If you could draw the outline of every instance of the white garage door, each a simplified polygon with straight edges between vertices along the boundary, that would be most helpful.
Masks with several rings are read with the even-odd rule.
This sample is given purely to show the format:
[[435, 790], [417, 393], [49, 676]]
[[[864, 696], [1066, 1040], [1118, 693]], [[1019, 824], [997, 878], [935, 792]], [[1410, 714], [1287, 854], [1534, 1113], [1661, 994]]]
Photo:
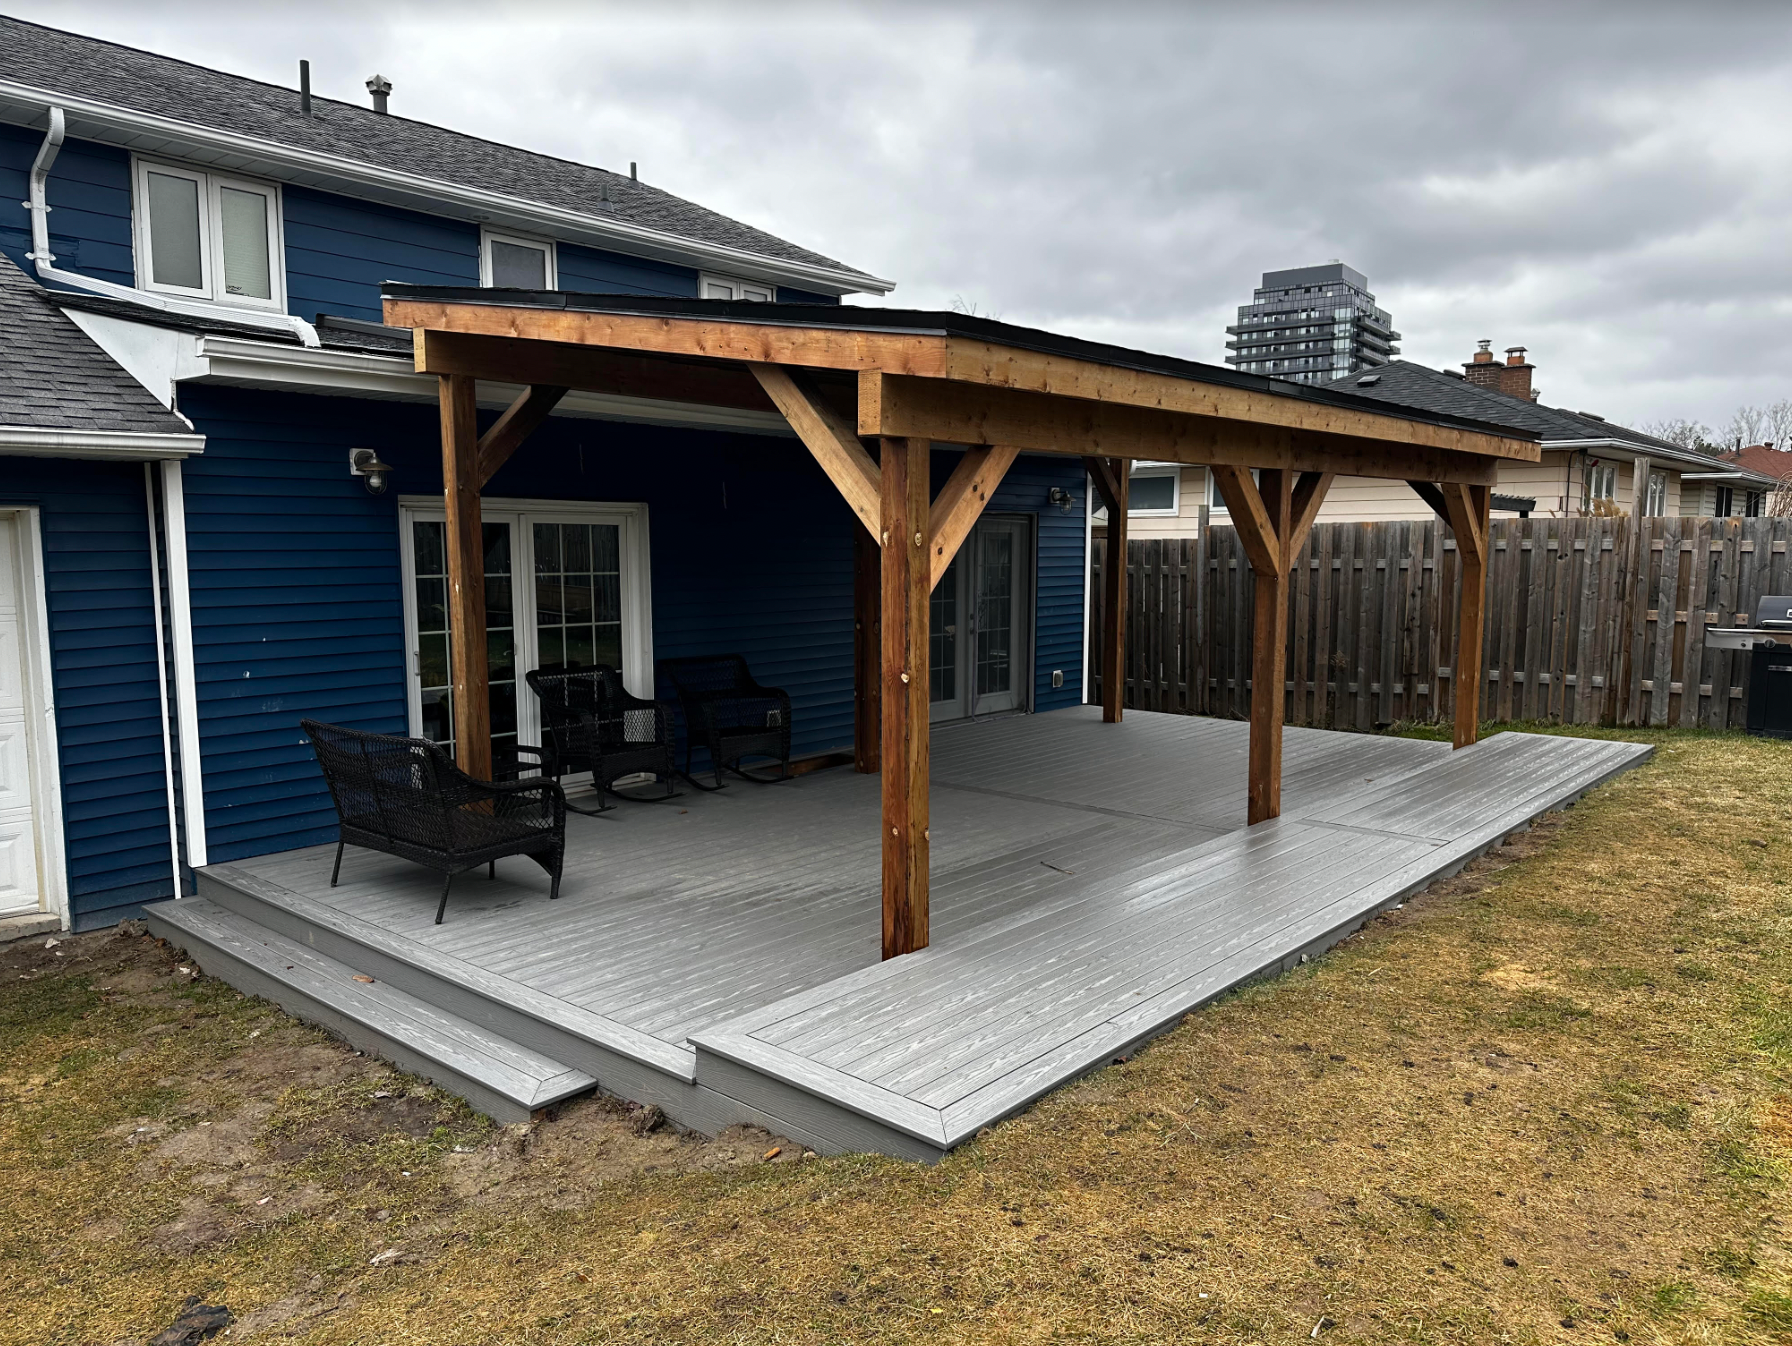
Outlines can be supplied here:
[[24, 651], [23, 577], [19, 570], [18, 516], [0, 512], [0, 916], [38, 910], [43, 889], [33, 794], [34, 773], [28, 749]]

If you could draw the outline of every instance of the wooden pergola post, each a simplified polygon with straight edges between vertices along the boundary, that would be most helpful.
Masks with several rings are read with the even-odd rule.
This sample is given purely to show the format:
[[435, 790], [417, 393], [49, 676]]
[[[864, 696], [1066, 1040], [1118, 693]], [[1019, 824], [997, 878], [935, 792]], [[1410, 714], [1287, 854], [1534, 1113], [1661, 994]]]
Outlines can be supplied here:
[[1083, 461], [1107, 509], [1106, 561], [1103, 569], [1101, 674], [1103, 723], [1121, 723], [1124, 712], [1128, 552], [1127, 539], [1130, 475], [1130, 464], [1124, 459], [1090, 456]]
[[1279, 816], [1286, 671], [1287, 607], [1290, 571], [1305, 543], [1334, 474], [1263, 469], [1254, 482], [1248, 468], [1218, 465], [1211, 468], [1253, 570], [1255, 583], [1252, 634], [1253, 655], [1248, 768], [1247, 823], [1253, 825]]
[[1454, 694], [1453, 748], [1465, 747], [1477, 742], [1480, 697], [1483, 685], [1482, 666], [1485, 617], [1485, 596], [1492, 488], [1488, 485], [1410, 480], [1408, 484], [1450, 528], [1456, 542], [1460, 579], [1457, 646], [1453, 662]]
[[438, 379], [442, 442], [453, 719], [456, 765], [469, 774], [488, 781], [492, 776], [492, 762], [481, 493], [484, 484], [548, 416], [568, 389], [534, 384], [525, 390], [482, 437], [477, 430], [476, 380], [469, 374], [444, 374]]
[[930, 502], [930, 442], [920, 438], [884, 438], [881, 445], [882, 673], [881, 741], [883, 918], [883, 956], [887, 958], [925, 948], [929, 942], [929, 597], [928, 517]]

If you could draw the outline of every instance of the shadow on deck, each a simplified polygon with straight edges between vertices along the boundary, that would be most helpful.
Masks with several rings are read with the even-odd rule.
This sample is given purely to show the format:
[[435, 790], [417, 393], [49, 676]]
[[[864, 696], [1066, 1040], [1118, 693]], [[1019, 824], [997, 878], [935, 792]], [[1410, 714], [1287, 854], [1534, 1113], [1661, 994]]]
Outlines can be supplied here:
[[1102, 1064], [1238, 982], [1294, 965], [1530, 822], [1648, 756], [1645, 745], [1506, 733], [1454, 754], [1445, 744], [1302, 729], [1286, 731], [1282, 818], [1245, 828], [1246, 724], [1132, 711], [1115, 727], [1089, 707], [937, 729], [932, 746], [932, 948], [880, 964], [879, 783], [845, 769], [570, 819], [563, 896], [550, 905], [541, 871], [522, 859], [456, 881], [444, 925], [432, 925], [439, 876], [382, 854], [349, 850], [339, 888], [328, 887], [333, 845], [204, 869], [200, 897], [151, 908], [152, 926], [239, 988], [266, 996], [510, 1120], [595, 1084], [705, 1131], [748, 1120], [828, 1152], [863, 1148], [930, 1160], [1060, 1084]]

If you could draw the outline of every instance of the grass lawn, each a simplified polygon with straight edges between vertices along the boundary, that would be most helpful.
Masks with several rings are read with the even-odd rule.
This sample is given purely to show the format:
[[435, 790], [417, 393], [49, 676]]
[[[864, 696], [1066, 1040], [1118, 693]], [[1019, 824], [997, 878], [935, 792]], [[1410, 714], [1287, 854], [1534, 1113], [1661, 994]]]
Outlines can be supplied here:
[[497, 1129], [427, 1088], [201, 976], [153, 941], [101, 933], [45, 948], [42, 937], [0, 950], [0, 1339], [21, 1344], [147, 1342], [196, 1293], [238, 1315], [229, 1340], [298, 1339], [308, 1343], [871, 1342], [1767, 1342], [1792, 1340], [1786, 1173], [1792, 1144], [1792, 746], [1730, 736], [1630, 733], [1659, 741], [1657, 757], [1298, 971], [1200, 1010], [1134, 1059], [1063, 1090], [930, 1169], [871, 1156], [819, 1160], [750, 1132], [709, 1140], [635, 1129], [625, 1108], [588, 1101], [532, 1127]]

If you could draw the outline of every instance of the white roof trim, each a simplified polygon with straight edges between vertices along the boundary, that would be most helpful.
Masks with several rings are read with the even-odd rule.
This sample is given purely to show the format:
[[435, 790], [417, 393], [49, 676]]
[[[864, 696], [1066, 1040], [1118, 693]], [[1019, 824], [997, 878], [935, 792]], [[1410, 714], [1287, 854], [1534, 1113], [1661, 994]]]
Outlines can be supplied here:
[[[183, 381], [436, 404], [439, 399], [438, 376], [417, 373], [411, 356], [374, 354], [261, 342], [246, 338], [215, 335], [199, 337], [195, 359], [179, 377]], [[600, 419], [789, 436], [794, 433], [781, 414], [656, 400], [573, 390], [558, 403], [553, 415], [587, 419]], [[521, 385], [479, 381], [480, 406], [506, 408], [522, 391]]]
[[459, 217], [482, 223], [504, 225], [686, 265], [692, 264], [819, 291], [888, 293], [896, 283], [847, 270], [776, 258], [615, 219], [601, 217], [322, 152], [306, 150], [255, 137], [0, 79], [0, 119], [14, 120], [18, 111], [29, 111], [25, 124], [38, 125], [46, 107], [61, 106], [67, 118], [69, 134], [142, 152], [170, 154], [192, 162], [333, 190], [439, 215], [454, 215], [443, 203], [460, 206]]
[[0, 425], [0, 454], [20, 456], [120, 460], [147, 460], [178, 459], [204, 452], [204, 435], [110, 431], [86, 431]]
[[[1725, 470], [1725, 465], [1706, 456], [1661, 446], [1648, 445], [1613, 437], [1600, 438], [1543, 440], [1541, 446], [1545, 450], [1610, 451], [1613, 455], [1631, 458], [1646, 457], [1661, 463], [1694, 466], [1720, 471]], [[1769, 483], [1772, 479], [1743, 469], [1732, 468], [1737, 474]]]

